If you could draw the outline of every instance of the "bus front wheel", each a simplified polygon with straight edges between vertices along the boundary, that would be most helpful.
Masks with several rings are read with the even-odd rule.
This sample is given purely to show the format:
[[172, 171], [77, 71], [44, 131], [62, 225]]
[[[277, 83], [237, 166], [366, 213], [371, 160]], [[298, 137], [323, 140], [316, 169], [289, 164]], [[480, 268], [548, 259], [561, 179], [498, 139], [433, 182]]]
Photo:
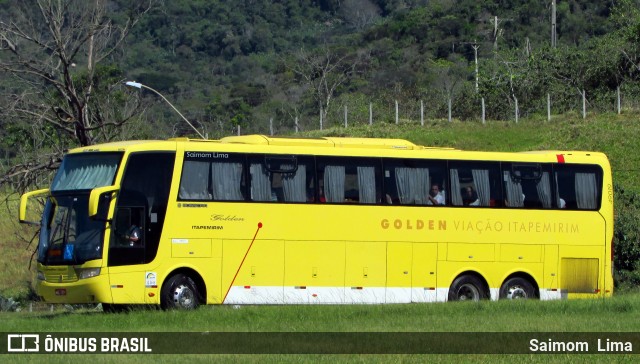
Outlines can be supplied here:
[[448, 297], [448, 301], [478, 301], [487, 297], [484, 291], [482, 282], [477, 277], [470, 275], [464, 275], [455, 279], [449, 290]]
[[190, 277], [184, 274], [176, 274], [168, 279], [163, 286], [161, 294], [161, 307], [164, 309], [178, 309], [189, 310], [197, 308], [198, 304], [198, 297], [199, 297], [196, 284]]
[[535, 298], [535, 290], [531, 283], [527, 280], [523, 278], [518, 277], [514, 277], [507, 280], [502, 286], [500, 290], [500, 299], [526, 299]]

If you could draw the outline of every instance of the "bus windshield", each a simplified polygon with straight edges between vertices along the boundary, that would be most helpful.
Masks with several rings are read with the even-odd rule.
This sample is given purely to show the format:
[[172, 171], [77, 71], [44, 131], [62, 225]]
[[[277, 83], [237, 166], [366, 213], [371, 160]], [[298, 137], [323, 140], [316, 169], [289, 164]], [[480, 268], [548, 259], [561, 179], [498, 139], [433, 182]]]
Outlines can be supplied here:
[[88, 207], [89, 191], [94, 188], [112, 185], [119, 165], [122, 158], [122, 153], [83, 153], [66, 155], [53, 181], [50, 189], [52, 196], [47, 200], [42, 219], [38, 251], [38, 261], [44, 264], [81, 264], [89, 260], [102, 258], [102, 246], [104, 226], [104, 222], [91, 220], [88, 215]]
[[88, 194], [84, 194], [74, 195], [53, 196], [48, 199], [44, 210], [39, 239], [38, 254], [38, 261], [44, 264], [54, 265], [59, 264], [81, 264], [90, 260], [102, 258], [102, 243], [105, 223], [101, 221], [94, 221], [88, 217]]
[[89, 190], [98, 187], [112, 185], [115, 177], [118, 166], [122, 157], [122, 153], [83, 153], [66, 155], [51, 185], [51, 192], [67, 191], [72, 190]]

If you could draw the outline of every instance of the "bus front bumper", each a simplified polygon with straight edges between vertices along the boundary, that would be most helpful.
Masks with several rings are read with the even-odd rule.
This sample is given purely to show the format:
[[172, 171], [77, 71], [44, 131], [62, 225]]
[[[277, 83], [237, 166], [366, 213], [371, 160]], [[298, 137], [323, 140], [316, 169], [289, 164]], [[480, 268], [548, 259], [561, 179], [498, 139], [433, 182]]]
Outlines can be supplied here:
[[74, 282], [56, 283], [43, 280], [37, 278], [35, 286], [36, 292], [45, 302], [52, 303], [80, 304], [91, 303], [108, 303], [112, 302], [108, 276], [106, 275], [100, 275], [98, 276], [84, 279], [80, 279]]

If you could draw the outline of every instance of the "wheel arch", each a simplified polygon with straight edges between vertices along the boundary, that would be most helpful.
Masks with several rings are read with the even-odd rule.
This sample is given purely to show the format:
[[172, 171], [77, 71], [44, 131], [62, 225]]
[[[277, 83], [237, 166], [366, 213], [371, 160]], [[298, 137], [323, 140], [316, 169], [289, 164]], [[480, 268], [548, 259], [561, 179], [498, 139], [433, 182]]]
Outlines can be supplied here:
[[533, 286], [536, 298], [540, 299], [540, 291], [539, 286], [537, 281], [532, 274], [524, 271], [517, 271], [513, 272], [504, 278], [500, 284], [499, 289], [502, 289], [503, 285], [509, 280], [513, 278], [520, 278], [526, 280]]
[[457, 279], [463, 276], [473, 276], [477, 278], [481, 283], [482, 285], [482, 289], [485, 295], [485, 297], [491, 297], [489, 286], [487, 280], [482, 274], [477, 271], [469, 269], [470, 270], [466, 270], [459, 273], [449, 282], [448, 289], [451, 289], [452, 286]]
[[194, 282], [198, 291], [198, 302], [201, 304], [206, 304], [207, 299], [206, 298], [207, 296], [206, 285], [202, 276], [199, 272], [192, 268], [188, 267], [181, 267], [173, 270], [166, 275], [161, 286], [163, 290], [166, 283], [170, 278], [178, 274], [183, 274], [191, 278]]

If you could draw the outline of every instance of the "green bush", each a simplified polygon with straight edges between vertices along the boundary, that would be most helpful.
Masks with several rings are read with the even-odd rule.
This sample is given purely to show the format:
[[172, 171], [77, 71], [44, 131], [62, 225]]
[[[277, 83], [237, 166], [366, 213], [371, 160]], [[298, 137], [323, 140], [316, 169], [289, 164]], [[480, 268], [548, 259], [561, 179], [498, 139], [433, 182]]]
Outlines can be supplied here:
[[636, 286], [640, 285], [640, 196], [637, 192], [625, 191], [624, 188], [616, 186], [615, 191], [615, 206], [614, 257], [614, 262], [616, 285], [622, 287]]

